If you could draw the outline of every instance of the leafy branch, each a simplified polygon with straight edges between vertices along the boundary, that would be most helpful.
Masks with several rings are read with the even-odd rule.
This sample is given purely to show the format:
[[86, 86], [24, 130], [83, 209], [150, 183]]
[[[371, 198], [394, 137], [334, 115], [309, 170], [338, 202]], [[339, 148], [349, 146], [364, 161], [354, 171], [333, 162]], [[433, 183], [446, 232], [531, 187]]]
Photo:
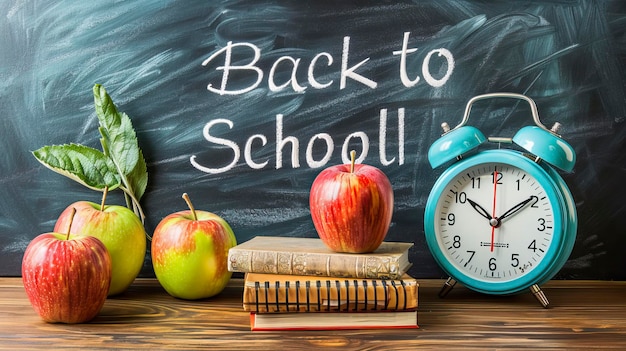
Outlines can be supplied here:
[[69, 144], [45, 146], [33, 152], [36, 159], [48, 168], [71, 179], [93, 190], [100, 191], [119, 189], [123, 191], [127, 205], [144, 223], [145, 215], [139, 201], [146, 190], [148, 179], [147, 166], [141, 150], [138, 145], [136, 135], [129, 116], [119, 111], [102, 85], [96, 84], [93, 89], [95, 109], [99, 122], [100, 141], [103, 151], [79, 144]]

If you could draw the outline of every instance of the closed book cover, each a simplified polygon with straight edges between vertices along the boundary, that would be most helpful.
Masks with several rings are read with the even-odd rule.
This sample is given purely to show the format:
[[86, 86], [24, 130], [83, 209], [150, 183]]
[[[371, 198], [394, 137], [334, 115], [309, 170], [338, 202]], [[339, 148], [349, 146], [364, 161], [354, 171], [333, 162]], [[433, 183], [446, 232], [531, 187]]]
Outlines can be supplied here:
[[409, 250], [414, 244], [401, 242], [383, 242], [378, 249], [371, 253], [362, 254], [340, 253], [329, 250], [319, 238], [274, 237], [270, 236], [259, 236], [229, 249], [228, 268], [231, 272], [301, 275], [341, 277], [372, 278], [382, 278], [397, 279], [405, 273], [411, 265], [409, 261]]
[[243, 305], [245, 311], [261, 313], [286, 312], [346, 312], [392, 310], [409, 310], [416, 309], [418, 304], [418, 282], [407, 274], [400, 279], [368, 279], [302, 276], [247, 273], [244, 280]]
[[301, 314], [285, 313], [263, 314], [250, 313], [250, 323], [252, 331], [274, 331], [279, 330], [283, 331], [294, 330], [338, 330], [361, 329], [397, 329], [401, 328], [408, 329], [418, 329], [417, 310], [411, 310], [409, 311], [389, 311], [367, 312], [339, 313], [323, 313]]

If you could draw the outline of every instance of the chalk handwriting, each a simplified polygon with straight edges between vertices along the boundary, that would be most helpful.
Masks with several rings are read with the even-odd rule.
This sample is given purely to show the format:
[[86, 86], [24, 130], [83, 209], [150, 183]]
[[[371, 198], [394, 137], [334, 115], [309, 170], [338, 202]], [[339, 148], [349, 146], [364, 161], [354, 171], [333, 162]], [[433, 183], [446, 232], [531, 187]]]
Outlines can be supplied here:
[[[222, 71], [220, 83], [218, 87], [211, 83], [207, 84], [207, 91], [222, 95], [240, 95], [256, 89], [262, 84], [265, 73], [257, 64], [261, 58], [261, 49], [255, 45], [247, 42], [235, 43], [229, 41], [226, 46], [216, 51], [202, 62], [202, 66], [210, 67], [223, 56], [223, 65], [219, 65], [213, 68], [217, 71]], [[305, 63], [299, 58], [286, 55], [280, 57], [274, 61], [267, 75], [267, 88], [274, 93], [287, 89], [300, 93], [304, 92], [309, 86], [315, 89], [326, 89], [336, 84], [334, 79], [322, 82], [315, 76], [316, 68], [325, 65], [331, 68], [335, 60], [329, 52], [320, 52], [313, 57], [306, 68], [308, 85], [298, 81], [298, 72]], [[430, 50], [424, 57], [421, 67], [421, 73], [426, 83], [435, 88], [444, 86], [454, 71], [455, 63], [453, 55], [450, 51], [444, 48]], [[339, 90], [347, 88], [349, 81], [357, 82], [373, 90], [379, 85], [376, 81], [363, 75], [359, 70], [363, 71], [370, 58], [366, 58], [355, 64], [350, 64], [350, 36], [344, 36], [343, 41], [339, 74]], [[392, 52], [393, 56], [400, 56], [400, 80], [405, 87], [409, 88], [415, 86], [421, 81], [420, 76], [409, 79], [406, 55], [418, 53], [418, 48], [408, 48], [410, 33], [405, 31], [401, 50]], [[229, 79], [231, 71], [250, 76], [250, 83], [246, 86], [235, 89], [229, 89]], [[432, 74], [430, 65], [433, 57], [445, 59], [445, 72], [442, 77], [437, 78]], [[290, 78], [286, 82], [276, 83], [277, 71], [286, 70], [291, 70]], [[239, 56], [248, 54], [248, 61], [237, 65], [233, 64], [232, 57], [235, 50]]]
[[[302, 58], [285, 55], [278, 58], [272, 63], [267, 74], [259, 67], [262, 56], [261, 49], [252, 43], [244, 42], [236, 43], [229, 41], [226, 46], [216, 51], [202, 62], [202, 66], [221, 71], [221, 81], [217, 86], [212, 83], [207, 84], [207, 90], [218, 95], [241, 95], [260, 87], [265, 77], [268, 91], [277, 92], [289, 89], [297, 93], [303, 93], [309, 88], [320, 90], [332, 87], [339, 81], [339, 90], [343, 90], [350, 84], [359, 84], [375, 90], [379, 83], [366, 76], [369, 57], [355, 63], [350, 61], [351, 40], [350, 36], [344, 36], [339, 70], [334, 79], [327, 75], [323, 79], [315, 74], [321, 68], [332, 68], [336, 60], [330, 52], [318, 52], [307, 64]], [[231, 129], [235, 128], [235, 123], [231, 119], [220, 118], [209, 121], [203, 128], [203, 138], [213, 146], [220, 146], [232, 150], [232, 157], [226, 165], [213, 165], [201, 163], [195, 154], [189, 158], [192, 166], [205, 173], [216, 174], [227, 172], [234, 168], [241, 160], [243, 148], [243, 162], [252, 169], [264, 169], [272, 163], [276, 169], [282, 169], [288, 162], [293, 169], [301, 167], [300, 138], [294, 135], [284, 135], [283, 128], [286, 117], [282, 114], [277, 114], [273, 139], [275, 147], [273, 160], [267, 158], [255, 159], [252, 155], [268, 146], [270, 137], [263, 134], [255, 134], [248, 137], [242, 146], [236, 141], [216, 135], [215, 126], [224, 125]], [[399, 56], [399, 78], [402, 85], [407, 88], [411, 88], [423, 82], [434, 88], [440, 88], [447, 83], [456, 68], [453, 54], [445, 48], [432, 49], [424, 55], [420, 67], [408, 67], [407, 56], [419, 54], [418, 48], [409, 46], [410, 32], [404, 32], [401, 50], [391, 52], [393, 56]], [[387, 141], [388, 109], [380, 109], [379, 116], [378, 152], [380, 164], [387, 166], [394, 164], [403, 165], [405, 161], [404, 138], [405, 108], [397, 108], [397, 143], [389, 143], [397, 146], [397, 150], [393, 150], [394, 155], [388, 155]], [[326, 166], [333, 156], [337, 140], [327, 132], [319, 132], [307, 140], [304, 155], [304, 160], [309, 168], [318, 168]], [[361, 145], [361, 151], [355, 162], [360, 163], [364, 161], [370, 151], [370, 135], [362, 131], [355, 131], [345, 137], [341, 145], [341, 158], [343, 163], [349, 163], [349, 146], [356, 144]], [[237, 72], [238, 84], [228, 84], [232, 72]], [[278, 72], [288, 73], [286, 81], [277, 81]], [[298, 80], [303, 80], [302, 70], [306, 70], [306, 82]], [[421, 75], [410, 76], [415, 70], [420, 71]], [[287, 163], [283, 158], [287, 153], [291, 157]], [[437, 67], [435, 76], [431, 71], [431, 66]], [[233, 64], [233, 55], [238, 57], [237, 64]]]
[[[444, 48], [440, 48], [430, 51], [425, 57], [422, 64], [422, 73], [427, 83], [433, 87], [441, 87], [448, 81], [454, 69], [455, 64], [453, 55], [450, 51]], [[407, 49], [410, 32], [404, 32], [402, 51], [393, 51], [393, 55], [400, 55], [400, 77], [401, 81], [405, 87], [414, 87], [420, 80], [419, 76], [412, 80], [408, 77], [406, 59], [407, 54], [416, 52], [418, 48]], [[431, 58], [435, 53], [440, 57], [444, 57], [446, 60], [446, 73], [442, 78], [438, 79], [434, 78], [430, 72], [429, 66]]]
[[[234, 168], [238, 163], [241, 157], [241, 149], [236, 141], [216, 136], [212, 129], [217, 125], [226, 125], [230, 129], [234, 129], [234, 122], [228, 119], [220, 118], [209, 121], [203, 128], [203, 135], [206, 141], [214, 145], [222, 146], [232, 150], [232, 158], [228, 164], [220, 167], [212, 165], [201, 164], [195, 155], [190, 156], [190, 163], [197, 169], [208, 174], [217, 174], [226, 172]], [[399, 108], [397, 112], [398, 147], [397, 154], [397, 162], [395, 156], [388, 160], [387, 153], [387, 139], [386, 130], [388, 123], [388, 114], [387, 109], [381, 109], [379, 113], [379, 157], [381, 164], [387, 166], [395, 162], [399, 165], [403, 165], [405, 160], [404, 149], [404, 112], [404, 108]], [[300, 139], [294, 135], [284, 136], [283, 129], [285, 116], [277, 113], [275, 129], [275, 169], [283, 168], [283, 157], [286, 152], [291, 155], [290, 164], [291, 168], [300, 168]], [[308, 168], [318, 168], [326, 166], [332, 157], [335, 149], [335, 140], [328, 132], [322, 132], [314, 135], [308, 140], [305, 152], [305, 160]], [[267, 146], [268, 138], [265, 134], [254, 134], [245, 141], [243, 149], [243, 157], [247, 166], [253, 169], [263, 169], [269, 165], [270, 159], [254, 160], [253, 151]], [[356, 131], [346, 136], [343, 141], [341, 152], [342, 163], [350, 163], [349, 152], [351, 143], [358, 142], [361, 146], [361, 151], [356, 160], [357, 163], [362, 163], [368, 155], [370, 147], [370, 137], [364, 131]], [[314, 159], [313, 148], [325, 148], [323, 157], [319, 159]]]

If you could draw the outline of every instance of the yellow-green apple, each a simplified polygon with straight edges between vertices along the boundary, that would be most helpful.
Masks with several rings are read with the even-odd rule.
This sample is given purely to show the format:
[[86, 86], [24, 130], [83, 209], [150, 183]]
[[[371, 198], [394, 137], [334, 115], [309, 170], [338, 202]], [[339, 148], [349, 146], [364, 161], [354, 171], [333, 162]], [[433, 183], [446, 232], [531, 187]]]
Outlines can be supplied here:
[[221, 292], [230, 280], [232, 273], [227, 270], [228, 250], [236, 245], [236, 238], [230, 226], [224, 219], [213, 213], [199, 210], [195, 210], [187, 194], [182, 195], [190, 209], [170, 214], [162, 219], [155, 229], [152, 238], [151, 249], [152, 261], [155, 274], [158, 280], [165, 290], [171, 295], [178, 298], [192, 300], [211, 297]]
[[313, 223], [320, 238], [330, 250], [337, 252], [358, 253], [371, 252], [378, 248], [383, 241], [388, 231], [392, 216], [394, 203], [394, 198], [392, 186], [386, 175], [379, 169], [371, 165], [355, 164], [355, 152], [351, 151], [351, 164], [334, 165], [327, 168], [318, 174], [311, 187], [309, 202]]
[[76, 211], [70, 233], [93, 236], [101, 240], [108, 249], [112, 262], [112, 279], [108, 295], [110, 296], [122, 293], [126, 290], [138, 275], [144, 263], [146, 252], [146, 233], [142, 223], [135, 213], [126, 207], [115, 205], [105, 205], [106, 191], [103, 196], [102, 204], [98, 204], [87, 201], [77, 201], [66, 208], [59, 217], [53, 231], [58, 231], [68, 227], [71, 211], [74, 207]]
[[65, 234], [55, 232], [40, 234], [31, 241], [25, 251], [22, 262], [22, 279], [26, 293], [34, 309], [44, 321], [52, 323], [82, 323], [91, 320], [98, 314], [105, 302], [111, 280], [111, 260], [107, 249], [99, 239], [90, 236], [78, 235], [70, 237], [69, 231]]

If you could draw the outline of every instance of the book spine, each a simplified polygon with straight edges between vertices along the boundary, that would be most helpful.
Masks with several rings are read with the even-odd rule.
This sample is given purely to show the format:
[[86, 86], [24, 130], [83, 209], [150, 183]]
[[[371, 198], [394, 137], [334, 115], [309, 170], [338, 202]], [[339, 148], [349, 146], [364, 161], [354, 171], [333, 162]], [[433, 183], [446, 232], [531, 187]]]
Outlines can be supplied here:
[[287, 281], [256, 281], [246, 284], [244, 291], [244, 310], [259, 313], [282, 312], [339, 312], [409, 310], [417, 308], [417, 283], [402, 280], [330, 279], [323, 280]]
[[231, 249], [229, 253], [228, 270], [233, 272], [252, 273], [260, 273], [290, 275], [324, 276], [333, 277], [349, 277], [373, 279], [385, 278], [390, 279], [398, 279], [402, 271], [398, 260], [390, 257], [366, 257], [355, 255], [329, 255], [309, 253], [297, 253], [264, 251], [256, 250], [252, 251]]

